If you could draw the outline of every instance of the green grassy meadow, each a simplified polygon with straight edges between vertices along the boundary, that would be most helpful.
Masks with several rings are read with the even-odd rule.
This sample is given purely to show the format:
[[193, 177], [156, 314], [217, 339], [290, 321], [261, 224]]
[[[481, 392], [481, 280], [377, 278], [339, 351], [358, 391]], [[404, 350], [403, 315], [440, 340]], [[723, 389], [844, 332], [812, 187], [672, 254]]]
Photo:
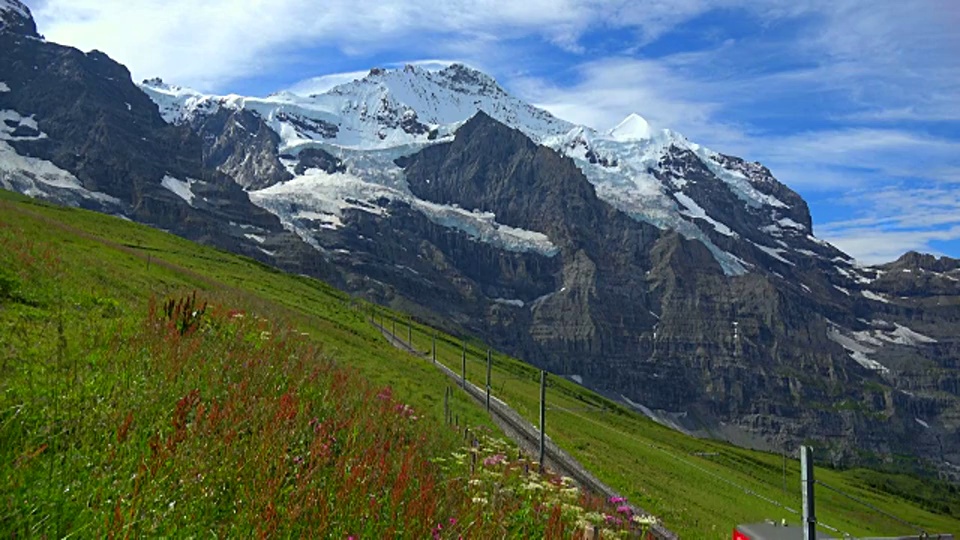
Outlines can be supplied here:
[[[252, 260], [192, 243], [152, 228], [92, 212], [51, 206], [0, 190], [0, 536], [114, 536], [163, 535], [284, 537], [317, 534], [333, 537], [570, 537], [581, 531], [584, 514], [570, 504], [603, 515], [601, 501], [535, 498], [551, 490], [502, 488], [508, 480], [489, 481], [493, 471], [523, 487], [522, 461], [506, 464], [496, 452], [510, 453], [491, 441], [490, 468], [445, 463], [444, 458], [462, 453], [463, 435], [443, 422], [443, 396], [452, 383], [429, 362], [394, 349], [367, 320], [372, 307], [314, 279], [290, 275]], [[553, 377], [548, 388], [547, 433], [593, 473], [686, 538], [728, 538], [736, 523], [799, 518], [771, 501], [799, 510], [799, 464], [788, 459], [785, 490], [782, 457], [685, 436], [656, 424], [566, 380]], [[960, 532], [960, 496], [953, 487], [874, 471], [817, 469], [817, 478], [931, 532]], [[890, 535], [916, 532], [821, 488], [817, 514], [822, 522], [855, 535]], [[517, 360], [495, 354], [492, 391], [532, 422], [538, 422], [538, 371]], [[493, 432], [484, 410], [455, 390], [450, 409], [462, 425]], [[439, 334], [438, 360], [460, 372], [460, 339]], [[484, 344], [471, 340], [467, 376], [473, 383], [485, 384]], [[413, 323], [414, 346], [428, 351], [433, 329]], [[406, 316], [378, 308], [378, 314], [398, 319], [398, 336], [406, 337]]]

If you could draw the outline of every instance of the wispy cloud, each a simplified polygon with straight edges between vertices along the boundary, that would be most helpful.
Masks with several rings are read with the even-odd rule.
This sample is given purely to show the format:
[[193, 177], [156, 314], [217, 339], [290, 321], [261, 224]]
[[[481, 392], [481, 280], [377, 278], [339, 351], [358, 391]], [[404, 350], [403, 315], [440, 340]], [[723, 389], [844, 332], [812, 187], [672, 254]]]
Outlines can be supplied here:
[[[310, 0], [235, 1], [143, 0], [47, 0], [34, 6], [40, 29], [50, 39], [87, 49], [100, 48], [129, 67], [136, 78], [158, 75], [177, 83], [217, 92], [236, 91], [230, 84], [254, 78], [278, 81], [275, 91], [303, 79], [294, 89], [302, 93], [318, 92], [361, 75], [369, 68], [410, 58], [449, 58], [467, 62], [498, 77], [507, 89], [569, 120], [606, 130], [630, 113], [641, 113], [656, 127], [668, 127], [714, 149], [766, 163], [779, 178], [805, 195], [825, 223], [817, 229], [862, 260], [876, 260], [900, 249], [932, 247], [931, 242], [953, 240], [956, 223], [945, 218], [952, 210], [948, 195], [960, 180], [960, 70], [955, 57], [960, 48], [960, 13], [955, 0], [799, 0], [527, 0], [519, 3], [490, 0], [383, 0], [375, 3], [329, 0], [320, 8]], [[920, 215], [880, 194], [889, 189], [916, 203], [930, 199], [946, 201], [926, 212], [945, 219], [919, 228], [904, 225]], [[313, 77], [334, 70], [348, 73]]]
[[935, 241], [954, 241], [960, 238], [960, 225], [944, 229], [928, 230], [893, 230], [870, 228], [846, 230], [843, 234], [826, 235], [826, 239], [845, 252], [852, 255], [860, 264], [869, 265], [886, 263], [895, 260], [908, 251], [915, 251], [942, 255], [942, 253], [931, 244]]
[[[307, 78], [284, 89], [295, 94], [308, 95], [323, 93], [339, 85], [363, 78], [368, 74], [369, 70], [330, 74]], [[429, 59], [423, 59], [403, 62], [394, 62], [386, 64], [381, 67], [392, 68], [397, 68], [407, 64], [421, 67], [428, 70], [437, 70], [445, 68], [459, 61], [455, 60]], [[480, 69], [475, 66], [469, 66], [475, 69]]]
[[636, 28], [638, 39], [652, 40], [680, 22], [710, 9], [713, 3], [706, 0], [680, 0], [675, 2], [616, 0], [526, 0], [522, 2], [500, 2], [493, 0], [429, 0], [425, 1], [385, 0], [374, 2], [331, 0], [320, 6], [310, 0], [257, 0], [239, 3], [231, 0], [211, 0], [200, 3], [189, 0], [48, 0], [34, 6], [41, 30], [49, 39], [83, 48], [103, 50], [129, 67], [137, 78], [157, 75], [204, 90], [220, 90], [231, 81], [282, 69], [289, 51], [310, 47], [327, 48], [349, 56], [366, 55], [401, 50], [405, 56], [464, 55], [479, 59], [492, 50], [488, 45], [536, 35], [545, 41], [572, 50], [582, 50], [578, 39], [590, 28], [609, 26]]
[[891, 261], [907, 250], [938, 252], [931, 242], [944, 242], [960, 240], [960, 194], [957, 190], [935, 185], [915, 186], [900, 185], [868, 189], [854, 190], [843, 196], [839, 202], [852, 209], [851, 217], [826, 223], [817, 227], [818, 234], [846, 251], [862, 262], [869, 264]]
[[653, 125], [702, 135], [701, 130], [716, 129], [714, 118], [721, 104], [697, 97], [694, 82], [670, 69], [665, 63], [659, 61], [619, 57], [581, 63], [576, 69], [577, 83], [563, 86], [542, 78], [521, 76], [508, 81], [508, 85], [527, 99], [563, 118], [602, 130], [612, 128], [630, 113], [639, 112]]

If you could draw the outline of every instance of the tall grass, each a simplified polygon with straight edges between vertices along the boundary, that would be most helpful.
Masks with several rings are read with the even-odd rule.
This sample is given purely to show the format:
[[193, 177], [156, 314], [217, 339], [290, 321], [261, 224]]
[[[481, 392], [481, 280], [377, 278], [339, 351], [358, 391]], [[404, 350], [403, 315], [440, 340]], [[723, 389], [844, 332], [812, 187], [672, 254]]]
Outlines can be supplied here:
[[228, 292], [179, 294], [138, 308], [71, 284], [79, 269], [66, 266], [56, 244], [36, 241], [22, 229], [0, 224], [0, 451], [0, 535], [13, 537], [70, 536], [121, 538], [144, 536], [193, 536], [358, 538], [571, 537], [601, 526], [610, 534], [636, 534], [641, 526], [617, 516], [609, 504], [572, 491], [563, 481], [530, 473], [537, 467], [522, 459], [506, 460], [509, 445], [488, 436], [464, 443], [461, 432], [410, 406], [388, 386], [377, 386], [319, 346], [312, 338], [273, 318], [268, 303], [250, 301]]

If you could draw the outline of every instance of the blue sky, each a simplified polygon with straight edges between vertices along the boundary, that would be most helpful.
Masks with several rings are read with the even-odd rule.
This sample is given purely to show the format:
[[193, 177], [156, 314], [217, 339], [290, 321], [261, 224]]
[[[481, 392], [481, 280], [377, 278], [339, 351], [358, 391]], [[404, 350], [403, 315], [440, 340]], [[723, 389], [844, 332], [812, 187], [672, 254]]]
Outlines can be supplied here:
[[[522, 2], [381, 0], [377, 2], [286, 0], [234, 1], [47, 0], [30, 2], [41, 31], [52, 41], [103, 51], [127, 65], [137, 80], [153, 76], [204, 91], [260, 95], [300, 85], [315, 77], [424, 60], [461, 61], [491, 74], [510, 92], [569, 120], [606, 130], [634, 111], [658, 127], [669, 127], [710, 148], [765, 163], [779, 179], [802, 194], [811, 206], [816, 233], [866, 263], [883, 262], [911, 249], [960, 257], [960, 30], [960, 3], [955, 0], [615, 0], [608, 1], [526, 0]], [[320, 85], [341, 79], [320, 78]]]

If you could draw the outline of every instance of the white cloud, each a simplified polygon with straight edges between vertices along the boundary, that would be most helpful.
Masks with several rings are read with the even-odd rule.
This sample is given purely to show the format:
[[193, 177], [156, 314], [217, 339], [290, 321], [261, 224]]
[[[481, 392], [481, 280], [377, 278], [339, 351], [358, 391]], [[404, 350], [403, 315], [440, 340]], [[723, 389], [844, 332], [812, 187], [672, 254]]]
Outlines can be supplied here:
[[585, 62], [576, 68], [578, 82], [565, 88], [538, 78], [522, 76], [508, 80], [505, 84], [524, 98], [562, 118], [602, 130], [612, 129], [630, 113], [641, 114], [654, 128], [670, 128], [704, 144], [724, 142], [727, 148], [737, 145], [745, 137], [739, 128], [718, 119], [721, 103], [707, 99], [710, 93], [694, 81], [670, 69], [664, 62], [620, 57]]
[[339, 85], [351, 82], [365, 77], [370, 71], [354, 71], [356, 72], [339, 73], [319, 76], [306, 79], [295, 84], [286, 89], [286, 90], [295, 94], [304, 95], [309, 95], [323, 93]]
[[823, 237], [840, 249], [853, 257], [860, 263], [866, 265], [882, 264], [895, 260], [908, 251], [916, 251], [926, 253], [940, 254], [930, 243], [934, 241], [950, 241], [960, 239], [960, 225], [945, 229], [935, 230], [920, 230], [894, 231], [871, 229], [852, 229], [836, 234]]
[[[330, 54], [343, 65], [370, 67], [363, 58], [455, 58], [483, 69], [490, 67], [507, 89], [569, 120], [603, 129], [611, 128], [629, 113], [638, 112], [657, 127], [668, 127], [716, 150], [764, 162], [783, 182], [807, 194], [837, 193], [854, 218], [822, 225], [823, 234], [858, 257], [874, 261], [907, 247], [922, 248], [953, 235], [959, 222], [951, 220], [950, 184], [960, 182], [960, 98], [960, 66], [955, 61], [960, 45], [960, 13], [954, 0], [854, 0], [839, 2], [832, 0], [526, 0], [518, 3], [489, 0], [386, 0], [367, 4], [344, 0], [326, 0], [321, 7], [308, 0], [211, 0], [201, 3], [184, 0], [49, 0], [34, 6], [41, 32], [51, 40], [103, 51], [130, 67], [136, 79], [157, 75], [175, 83], [226, 93], [234, 80], [289, 73], [295, 66], [323, 64], [309, 54]], [[717, 40], [714, 45], [657, 56], [643, 56], [647, 48], [679, 25], [717, 9], [730, 9], [758, 31]], [[365, 71], [311, 78], [292, 87], [299, 92], [317, 92], [362, 75]], [[584, 36], [601, 36], [618, 29], [624, 43], [598, 52]], [[923, 215], [903, 207], [889, 189], [926, 209]], [[946, 202], [934, 208], [920, 204], [928, 198]]]
[[853, 190], [839, 202], [852, 208], [854, 213], [852, 218], [829, 222], [816, 227], [817, 234], [826, 239], [864, 263], [871, 264], [891, 261], [908, 250], [925, 251], [937, 251], [931, 247], [931, 241], [950, 241], [960, 239], [960, 191], [931, 184], [920, 186], [891, 186], [872, 189]]
[[488, 44], [529, 36], [540, 36], [543, 40], [572, 49], [580, 49], [579, 38], [587, 29], [600, 26], [633, 27], [643, 39], [652, 39], [680, 22], [708, 10], [717, 0], [683, 0], [678, 2], [617, 0], [526, 0], [522, 2], [501, 2], [494, 0], [448, 0], [359, 2], [344, 0], [329, 0], [320, 5], [308, 0], [210, 0], [200, 3], [188, 0], [47, 0], [34, 9], [41, 30], [48, 39], [86, 49], [100, 49], [130, 68], [136, 78], [160, 76], [177, 83], [207, 90], [222, 90], [230, 81], [275, 71], [290, 59], [284, 54], [306, 47], [324, 47], [349, 55], [366, 55], [379, 52], [403, 50], [418, 56], [430, 52], [481, 59], [492, 51]]
[[[766, 163], [787, 183], [796, 187], [841, 191], [845, 188], [856, 187], [867, 181], [886, 182], [901, 178], [921, 178], [937, 181], [949, 181], [958, 174], [954, 165], [960, 166], [960, 142], [898, 129], [846, 128], [824, 130], [772, 137], [755, 141], [754, 156]], [[832, 185], [826, 181], [830, 176], [847, 178], [847, 181]], [[929, 164], [939, 164], [935, 168]]]
[[[336, 86], [354, 81], [369, 75], [369, 70], [337, 73], [308, 78], [290, 86], [285, 90], [295, 94], [306, 95], [317, 94], [325, 92]], [[469, 67], [483, 71], [483, 69], [468, 62], [455, 60], [433, 59], [423, 59], [403, 62], [392, 62], [380, 67], [397, 69], [406, 65], [414, 65], [430, 71], [441, 70], [455, 63], [465, 64]]]

